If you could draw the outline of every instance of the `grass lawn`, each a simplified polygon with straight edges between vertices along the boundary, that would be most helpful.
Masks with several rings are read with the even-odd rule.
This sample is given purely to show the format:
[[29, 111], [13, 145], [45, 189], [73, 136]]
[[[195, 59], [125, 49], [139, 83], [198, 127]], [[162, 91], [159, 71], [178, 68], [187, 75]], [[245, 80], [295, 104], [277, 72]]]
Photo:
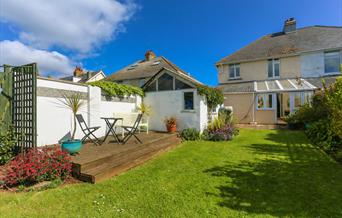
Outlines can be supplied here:
[[0, 193], [0, 217], [40, 217], [44, 216], [55, 217], [205, 217], [213, 216], [232, 217], [342, 217], [342, 167], [323, 153], [309, 144], [302, 132], [288, 131], [258, 130], [241, 130], [240, 135], [231, 142], [188, 142], [184, 143], [174, 150], [128, 172], [104, 182], [95, 185], [87, 184], [79, 184], [56, 189], [32, 193]]

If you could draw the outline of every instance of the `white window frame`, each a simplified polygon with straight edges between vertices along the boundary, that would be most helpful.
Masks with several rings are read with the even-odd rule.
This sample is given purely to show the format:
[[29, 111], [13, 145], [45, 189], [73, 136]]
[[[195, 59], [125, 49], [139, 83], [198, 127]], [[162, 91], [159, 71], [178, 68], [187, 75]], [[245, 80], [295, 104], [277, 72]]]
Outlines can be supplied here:
[[[314, 92], [310, 92], [304, 91], [302, 92], [292, 92], [290, 95], [290, 113], [292, 113], [296, 111], [302, 106], [306, 103], [312, 104], [311, 103]], [[300, 95], [300, 105], [299, 107], [295, 107], [295, 97], [296, 95]], [[311, 95], [311, 99], [310, 97], [309, 102], [305, 102], [305, 96], [306, 94]]]
[[[271, 59], [267, 60], [267, 77], [270, 78], [280, 78], [280, 73], [281, 75], [280, 68], [280, 59], [276, 58], [275, 59]], [[268, 72], [269, 68], [268, 67], [269, 61], [272, 61], [272, 77], [269, 76], [269, 70]], [[275, 63], [278, 63], [279, 67], [279, 75], [277, 76], [275, 76]]]
[[[194, 112], [195, 110], [195, 95], [194, 91], [183, 91], [183, 97], [182, 95], [183, 101], [183, 111], [186, 112]], [[185, 93], [192, 93], [193, 95], [193, 109], [185, 109]]]
[[[229, 64], [228, 67], [228, 78], [231, 79], [240, 79], [241, 77], [241, 72], [240, 63], [235, 63], [237, 64]], [[230, 72], [231, 66], [234, 70], [234, 75], [235, 76], [231, 77]], [[237, 76], [237, 65], [239, 69], [239, 76]]]
[[328, 51], [324, 52], [324, 75], [339, 74], [340, 72], [340, 70], [339, 70], [336, 72], [326, 72], [326, 54], [329, 53], [338, 53], [339, 61], [339, 68], [340, 68], [342, 63], [341, 59], [342, 59], [341, 51], [337, 50], [333, 50], [335, 51]]
[[[260, 94], [257, 94], [256, 97], [255, 102], [255, 106], [256, 110], [274, 110], [275, 106], [276, 96], [274, 93], [264, 93]], [[263, 107], [261, 108], [259, 108], [258, 102], [259, 96], [262, 96], [264, 103]], [[267, 106], [266, 103], [268, 100], [266, 102], [266, 98], [267, 100], [271, 94], [272, 98], [272, 106], [270, 107]]]

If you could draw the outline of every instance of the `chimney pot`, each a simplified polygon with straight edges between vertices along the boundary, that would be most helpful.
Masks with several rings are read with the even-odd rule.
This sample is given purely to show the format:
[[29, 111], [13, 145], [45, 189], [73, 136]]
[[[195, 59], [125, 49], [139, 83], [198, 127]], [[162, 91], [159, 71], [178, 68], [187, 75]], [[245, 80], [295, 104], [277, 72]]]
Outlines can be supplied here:
[[84, 73], [82, 68], [78, 66], [77, 65], [73, 73], [73, 74], [75, 77], [79, 77], [83, 75]]
[[149, 61], [155, 58], [156, 56], [156, 55], [152, 50], [148, 50], [145, 54], [145, 61]]
[[296, 21], [293, 17], [288, 19], [284, 22], [283, 32], [285, 33], [292, 32], [296, 30]]

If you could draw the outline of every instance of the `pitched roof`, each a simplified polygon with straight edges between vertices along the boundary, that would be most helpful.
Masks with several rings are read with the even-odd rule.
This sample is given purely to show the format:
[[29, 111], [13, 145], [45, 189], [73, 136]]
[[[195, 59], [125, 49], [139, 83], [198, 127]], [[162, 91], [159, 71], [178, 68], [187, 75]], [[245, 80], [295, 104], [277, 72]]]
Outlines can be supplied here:
[[310, 83], [316, 87], [321, 88], [323, 88], [323, 84], [322, 80], [324, 80], [326, 86], [328, 87], [332, 85], [332, 84], [336, 82], [336, 79], [340, 76], [329, 76], [325, 77], [321, 77], [309, 78], [305, 78], [305, 80], [306, 80]]
[[[80, 83], [84, 83], [86, 82], [93, 77], [99, 73], [103, 71], [101, 70], [97, 70], [99, 71], [89, 71], [81, 75], [81, 79], [77, 82]], [[59, 79], [62, 79], [60, 80], [73, 81], [74, 76], [69, 76], [65, 77]]]
[[216, 64], [240, 62], [267, 59], [271, 57], [277, 57], [297, 55], [298, 53], [313, 51], [327, 49], [342, 48], [342, 27], [332, 26], [314, 26], [297, 29], [296, 31], [285, 33], [282, 32], [266, 35], [234, 53], [220, 60]]
[[162, 56], [154, 58], [152, 60], [148, 61], [143, 60], [139, 61], [136, 62], [116, 72], [115, 72], [106, 78], [106, 80], [115, 81], [126, 80], [133, 79], [148, 78], [152, 77], [163, 69], [168, 69], [178, 73], [186, 75], [188, 77], [192, 77], [188, 73], [184, 71], [174, 64]]

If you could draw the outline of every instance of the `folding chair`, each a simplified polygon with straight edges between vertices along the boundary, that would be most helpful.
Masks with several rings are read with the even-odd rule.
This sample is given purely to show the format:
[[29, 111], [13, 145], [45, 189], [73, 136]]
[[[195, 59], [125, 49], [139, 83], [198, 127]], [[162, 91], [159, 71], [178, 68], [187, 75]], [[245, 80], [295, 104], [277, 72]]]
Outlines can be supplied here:
[[121, 144], [125, 144], [133, 135], [138, 141], [138, 142], [142, 144], [142, 142], [136, 135], [140, 122], [142, 118], [143, 114], [138, 114], [136, 121], [135, 121], [133, 126], [119, 126], [122, 128], [127, 132], [127, 135], [123, 138], [121, 142], [123, 143]]
[[[81, 139], [82, 143], [88, 138], [90, 138], [88, 139], [94, 143], [94, 144], [99, 145], [101, 142], [93, 133], [100, 128], [99, 126], [95, 127], [88, 127], [86, 123], [81, 114], [77, 114], [76, 117], [79, 124], [83, 133], [86, 135]], [[94, 137], [94, 139], [91, 138], [90, 135]]]

